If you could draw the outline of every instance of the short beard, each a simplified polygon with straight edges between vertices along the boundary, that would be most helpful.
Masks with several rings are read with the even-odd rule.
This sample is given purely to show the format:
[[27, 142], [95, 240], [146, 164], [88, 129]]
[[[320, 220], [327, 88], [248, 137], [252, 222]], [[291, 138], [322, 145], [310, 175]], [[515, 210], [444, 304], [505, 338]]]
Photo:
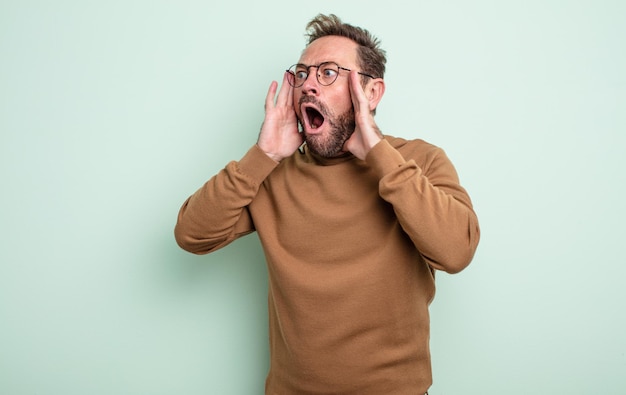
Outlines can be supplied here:
[[[332, 158], [344, 153], [343, 149], [345, 142], [351, 137], [356, 127], [354, 110], [351, 109], [333, 118], [330, 112], [321, 102], [316, 103], [330, 127], [330, 132], [327, 134], [321, 134], [309, 135], [304, 133], [306, 145], [313, 153], [325, 158]], [[301, 129], [303, 121], [299, 120]]]

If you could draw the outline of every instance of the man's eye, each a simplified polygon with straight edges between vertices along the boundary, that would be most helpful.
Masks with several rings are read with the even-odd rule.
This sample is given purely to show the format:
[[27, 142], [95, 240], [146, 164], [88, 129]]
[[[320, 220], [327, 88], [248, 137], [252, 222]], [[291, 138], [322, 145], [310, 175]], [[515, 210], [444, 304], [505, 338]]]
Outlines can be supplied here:
[[337, 72], [336, 70], [329, 68], [325, 68], [323, 71], [323, 76], [326, 77], [331, 77], [331, 78], [336, 76]]
[[307, 77], [307, 72], [305, 71], [296, 71], [295, 76], [298, 80], [305, 80]]

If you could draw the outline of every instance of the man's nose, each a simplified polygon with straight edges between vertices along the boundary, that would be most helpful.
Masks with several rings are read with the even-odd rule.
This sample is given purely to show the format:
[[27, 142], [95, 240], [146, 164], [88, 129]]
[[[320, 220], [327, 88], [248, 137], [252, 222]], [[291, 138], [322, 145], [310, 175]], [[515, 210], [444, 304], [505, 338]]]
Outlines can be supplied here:
[[318, 71], [316, 68], [315, 70], [311, 70], [307, 76], [301, 88], [304, 94], [313, 94], [315, 95], [319, 93], [319, 86], [320, 86], [317, 75]]

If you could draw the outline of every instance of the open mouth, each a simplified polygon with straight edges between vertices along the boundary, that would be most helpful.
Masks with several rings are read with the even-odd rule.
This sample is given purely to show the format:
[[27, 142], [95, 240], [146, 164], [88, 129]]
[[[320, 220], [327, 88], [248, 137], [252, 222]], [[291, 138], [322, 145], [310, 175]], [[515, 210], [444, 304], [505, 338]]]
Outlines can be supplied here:
[[307, 107], [303, 110], [306, 116], [307, 122], [311, 130], [315, 130], [319, 128], [319, 127], [323, 125], [325, 119], [323, 115], [316, 109], [312, 107]]

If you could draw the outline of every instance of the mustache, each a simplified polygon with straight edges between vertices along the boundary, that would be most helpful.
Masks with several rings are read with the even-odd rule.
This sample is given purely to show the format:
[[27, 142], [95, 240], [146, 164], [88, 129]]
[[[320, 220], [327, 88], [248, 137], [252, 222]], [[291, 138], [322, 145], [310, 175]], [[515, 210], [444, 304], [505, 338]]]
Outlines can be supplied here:
[[306, 95], [302, 95], [299, 100], [299, 105], [301, 105], [305, 103], [309, 103], [320, 104], [320, 103], [314, 96]]
[[312, 104], [314, 104], [319, 110], [322, 115], [326, 118], [328, 118], [330, 114], [330, 112], [324, 103], [320, 102], [318, 99], [313, 96], [305, 95], [304, 95], [300, 97], [298, 105], [300, 106], [305, 103]]

